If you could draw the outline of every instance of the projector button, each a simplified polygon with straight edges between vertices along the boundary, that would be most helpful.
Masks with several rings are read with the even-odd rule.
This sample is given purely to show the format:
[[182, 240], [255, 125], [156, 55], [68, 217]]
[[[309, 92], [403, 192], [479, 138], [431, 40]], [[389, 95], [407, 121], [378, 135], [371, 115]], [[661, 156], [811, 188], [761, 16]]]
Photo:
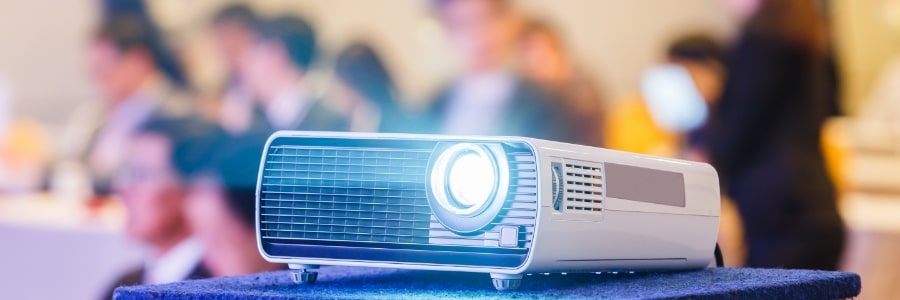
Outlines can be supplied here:
[[504, 226], [500, 227], [500, 231], [499, 244], [500, 247], [518, 247], [518, 228], [510, 226]]

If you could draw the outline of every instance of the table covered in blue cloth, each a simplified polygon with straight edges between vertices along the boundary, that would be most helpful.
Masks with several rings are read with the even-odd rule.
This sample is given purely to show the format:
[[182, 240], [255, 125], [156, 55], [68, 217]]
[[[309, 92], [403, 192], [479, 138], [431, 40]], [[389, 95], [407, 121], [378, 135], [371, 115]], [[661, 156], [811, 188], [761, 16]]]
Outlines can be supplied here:
[[857, 296], [861, 289], [860, 277], [852, 273], [802, 270], [728, 268], [713, 268], [691, 272], [619, 274], [537, 274], [524, 277], [520, 290], [499, 292], [493, 288], [489, 274], [346, 267], [322, 267], [316, 284], [297, 284], [292, 281], [289, 270], [232, 277], [186, 281], [160, 285], [122, 287], [115, 290], [115, 299], [292, 299], [303, 298], [326, 299], [361, 299], [488, 298], [544, 299], [559, 298], [638, 298], [671, 299], [687, 298], [696, 299], [720, 298], [761, 299], [839, 299]]

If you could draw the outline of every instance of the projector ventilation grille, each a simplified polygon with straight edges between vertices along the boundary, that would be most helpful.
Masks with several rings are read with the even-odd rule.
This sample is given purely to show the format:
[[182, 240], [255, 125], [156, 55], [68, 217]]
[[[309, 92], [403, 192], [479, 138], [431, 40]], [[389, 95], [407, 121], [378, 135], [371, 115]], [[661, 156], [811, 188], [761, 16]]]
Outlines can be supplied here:
[[605, 197], [604, 174], [602, 164], [579, 161], [566, 161], [563, 165], [562, 172], [563, 182], [563, 197], [565, 201], [560, 207], [565, 213], [578, 213], [599, 214], [603, 214]]
[[[510, 165], [510, 192], [503, 210], [489, 228], [476, 235], [459, 235], [447, 229], [433, 217], [426, 195], [426, 171], [434, 146], [432, 142], [420, 147], [386, 147], [383, 141], [381, 148], [356, 146], [344, 141], [340, 146], [272, 145], [268, 149], [260, 186], [260, 230], [263, 241], [283, 243], [339, 245], [343, 246], [415, 249], [427, 249], [431, 246], [440, 246], [446, 251], [446, 246], [465, 252], [493, 253], [493, 249], [508, 251], [515, 250], [527, 251], [531, 244], [537, 211], [537, 177], [535, 159], [532, 151], [504, 144]], [[519, 228], [516, 246], [499, 249], [500, 227], [511, 227]]]
[[405, 243], [426, 243], [428, 237], [431, 214], [422, 184], [430, 151], [418, 150], [376, 149], [329, 149], [325, 148], [280, 146], [271, 149], [265, 166], [261, 200], [262, 230], [265, 237], [300, 239]]

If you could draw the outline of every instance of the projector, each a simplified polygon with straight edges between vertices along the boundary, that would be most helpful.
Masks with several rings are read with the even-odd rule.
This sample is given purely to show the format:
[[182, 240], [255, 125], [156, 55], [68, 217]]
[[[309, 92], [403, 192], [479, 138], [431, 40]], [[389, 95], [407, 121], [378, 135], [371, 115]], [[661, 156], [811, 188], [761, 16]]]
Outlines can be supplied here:
[[523, 275], [536, 273], [627, 272], [703, 269], [709, 264], [716, 244], [720, 210], [720, 197], [717, 173], [709, 164], [642, 155], [523, 137], [501, 137], [281, 131], [269, 137], [262, 156], [256, 196], [257, 241], [260, 253], [268, 262], [289, 264], [295, 283], [315, 283], [320, 265], [335, 265], [489, 273], [496, 290], [518, 289]]

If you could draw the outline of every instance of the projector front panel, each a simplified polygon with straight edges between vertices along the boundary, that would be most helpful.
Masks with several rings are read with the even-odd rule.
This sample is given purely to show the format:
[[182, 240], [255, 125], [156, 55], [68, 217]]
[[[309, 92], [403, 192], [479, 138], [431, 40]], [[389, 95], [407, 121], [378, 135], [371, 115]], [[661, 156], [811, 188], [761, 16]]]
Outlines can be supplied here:
[[[258, 225], [261, 250], [270, 258], [367, 262], [498, 268], [518, 268], [525, 262], [531, 246], [538, 207], [537, 190], [538, 177], [534, 150], [522, 141], [468, 140], [387, 139], [307, 136], [280, 136], [271, 140], [264, 155], [258, 192]], [[477, 148], [490, 149], [499, 164], [495, 169], [504, 171], [506, 181], [496, 181], [506, 185], [496, 211], [486, 207], [485, 212], [497, 214], [484, 227], [470, 232], [449, 229], [434, 213], [434, 193], [430, 188], [431, 170], [444, 152], [459, 144], [473, 145]], [[456, 180], [464, 183], [473, 181], [464, 178]]]

